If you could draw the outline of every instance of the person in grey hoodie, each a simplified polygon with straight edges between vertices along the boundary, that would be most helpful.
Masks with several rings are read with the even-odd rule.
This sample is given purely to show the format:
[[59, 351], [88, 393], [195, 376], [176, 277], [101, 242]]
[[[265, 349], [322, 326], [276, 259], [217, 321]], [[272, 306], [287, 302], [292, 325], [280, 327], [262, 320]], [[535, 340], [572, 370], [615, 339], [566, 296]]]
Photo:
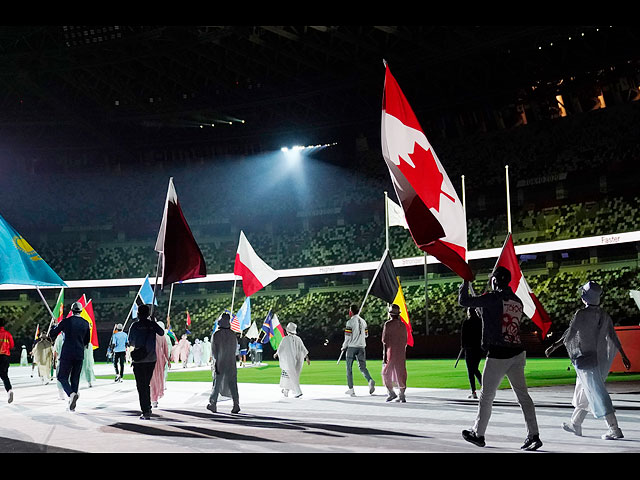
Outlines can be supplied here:
[[368, 370], [366, 364], [366, 356], [365, 351], [368, 334], [368, 330], [366, 321], [358, 315], [359, 309], [356, 304], [350, 305], [349, 315], [350, 317], [344, 330], [345, 337], [341, 348], [342, 352], [346, 352], [346, 359], [347, 379], [348, 389], [345, 393], [351, 396], [355, 396], [354, 389], [352, 368], [354, 360], [357, 360], [360, 371], [367, 381], [369, 386], [369, 393], [373, 394], [375, 387], [375, 383]]

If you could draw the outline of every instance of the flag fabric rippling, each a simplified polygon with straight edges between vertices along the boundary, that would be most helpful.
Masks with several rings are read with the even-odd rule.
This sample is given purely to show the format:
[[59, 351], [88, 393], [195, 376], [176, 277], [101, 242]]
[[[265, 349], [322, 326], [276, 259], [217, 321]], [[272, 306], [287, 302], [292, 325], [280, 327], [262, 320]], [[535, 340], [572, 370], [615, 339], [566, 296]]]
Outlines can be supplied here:
[[408, 102], [387, 65], [386, 68], [381, 127], [382, 153], [388, 168], [396, 194], [404, 211], [406, 221], [413, 239], [417, 247], [433, 256], [465, 280], [471, 280], [475, 277], [466, 261], [467, 247], [466, 215], [456, 192], [435, 152], [421, 128]]
[[410, 347], [414, 345], [412, 330], [405, 299], [402, 290], [399, 278], [396, 274], [392, 259], [388, 250], [386, 250], [372, 279], [367, 293], [386, 301], [389, 304], [397, 304], [400, 308], [400, 316], [407, 329], [407, 343]]
[[499, 266], [503, 266], [511, 272], [511, 281], [509, 285], [513, 291], [523, 303], [523, 311], [541, 330], [541, 338], [544, 339], [551, 325], [551, 319], [537, 298], [528, 285], [519, 265], [513, 242], [511, 233], [509, 233], [505, 241], [500, 255], [494, 269]]

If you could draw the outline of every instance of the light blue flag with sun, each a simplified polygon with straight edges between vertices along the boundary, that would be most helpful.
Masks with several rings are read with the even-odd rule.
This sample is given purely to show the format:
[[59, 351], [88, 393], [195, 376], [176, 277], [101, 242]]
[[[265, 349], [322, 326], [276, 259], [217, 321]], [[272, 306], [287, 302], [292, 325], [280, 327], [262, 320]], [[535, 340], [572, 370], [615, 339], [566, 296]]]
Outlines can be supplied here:
[[44, 286], [60, 286], [67, 287], [67, 285], [53, 270], [31, 246], [4, 218], [0, 216], [0, 284], [10, 284]]

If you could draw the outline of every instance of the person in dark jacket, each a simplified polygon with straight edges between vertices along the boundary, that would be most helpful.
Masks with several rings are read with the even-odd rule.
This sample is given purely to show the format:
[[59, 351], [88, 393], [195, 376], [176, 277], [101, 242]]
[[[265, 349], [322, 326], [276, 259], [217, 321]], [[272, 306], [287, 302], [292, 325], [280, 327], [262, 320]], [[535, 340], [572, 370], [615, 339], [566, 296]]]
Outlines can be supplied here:
[[50, 339], [55, 339], [59, 334], [64, 333], [64, 342], [60, 354], [57, 378], [69, 399], [68, 407], [70, 411], [75, 411], [76, 404], [79, 397], [78, 390], [80, 376], [84, 359], [85, 349], [90, 341], [90, 323], [79, 315], [84, 308], [80, 302], [74, 302], [71, 307], [72, 315], [62, 319], [56, 327], [52, 328], [49, 334]]
[[467, 308], [467, 317], [462, 325], [461, 332], [461, 346], [464, 351], [465, 359], [471, 391], [469, 398], [477, 399], [476, 388], [476, 377], [480, 385], [482, 385], [482, 376], [479, 370], [479, 365], [484, 353], [481, 346], [482, 330], [482, 321], [479, 314], [475, 308]]
[[156, 361], [156, 335], [164, 336], [164, 329], [156, 323], [155, 318], [151, 318], [151, 310], [149, 305], [140, 305], [138, 309], [138, 320], [131, 325], [128, 335], [130, 345], [135, 348], [131, 353], [133, 370], [136, 381], [136, 387], [138, 392], [141, 411], [140, 419], [147, 420], [151, 418], [151, 408], [150, 385]]
[[460, 288], [458, 300], [460, 305], [469, 308], [480, 308], [482, 321], [482, 348], [488, 353], [482, 375], [482, 383], [476, 420], [472, 430], [463, 430], [462, 435], [465, 440], [481, 447], [485, 446], [485, 432], [491, 415], [492, 405], [498, 388], [504, 377], [507, 377], [524, 415], [527, 429], [527, 436], [521, 449], [528, 450], [537, 450], [541, 445], [534, 404], [528, 392], [524, 371], [526, 360], [525, 349], [520, 337], [520, 325], [523, 313], [523, 302], [516, 296], [509, 285], [511, 278], [511, 271], [499, 265], [493, 272], [490, 280], [492, 291], [479, 296], [469, 295], [469, 281], [464, 281]]

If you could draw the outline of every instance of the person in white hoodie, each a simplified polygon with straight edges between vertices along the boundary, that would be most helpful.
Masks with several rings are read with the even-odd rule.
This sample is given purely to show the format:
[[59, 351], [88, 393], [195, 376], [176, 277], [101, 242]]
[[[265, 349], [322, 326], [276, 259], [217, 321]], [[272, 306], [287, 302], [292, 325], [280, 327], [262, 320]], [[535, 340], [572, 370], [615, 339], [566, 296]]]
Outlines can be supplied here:
[[572, 403], [574, 410], [570, 421], [562, 424], [563, 429], [582, 437], [582, 424], [589, 411], [596, 418], [604, 418], [609, 430], [600, 438], [607, 440], [613, 440], [625, 438], [618, 424], [613, 405], [605, 383], [614, 358], [619, 351], [626, 370], [631, 368], [631, 364], [623, 349], [614, 328], [612, 320], [608, 313], [600, 307], [601, 286], [593, 281], [589, 281], [580, 288], [581, 299], [585, 306], [577, 311], [569, 326], [560, 339], [545, 350], [546, 357], [563, 344], [576, 370], [576, 382]]
[[357, 360], [360, 371], [367, 381], [369, 386], [369, 393], [373, 394], [375, 387], [375, 383], [368, 370], [366, 364], [366, 356], [365, 352], [366, 346], [366, 339], [368, 336], [368, 330], [366, 321], [358, 315], [359, 310], [356, 304], [351, 304], [349, 312], [350, 319], [347, 322], [344, 332], [345, 336], [341, 349], [346, 358], [347, 378], [348, 389], [345, 393], [351, 396], [355, 396], [352, 370], [353, 362]]

